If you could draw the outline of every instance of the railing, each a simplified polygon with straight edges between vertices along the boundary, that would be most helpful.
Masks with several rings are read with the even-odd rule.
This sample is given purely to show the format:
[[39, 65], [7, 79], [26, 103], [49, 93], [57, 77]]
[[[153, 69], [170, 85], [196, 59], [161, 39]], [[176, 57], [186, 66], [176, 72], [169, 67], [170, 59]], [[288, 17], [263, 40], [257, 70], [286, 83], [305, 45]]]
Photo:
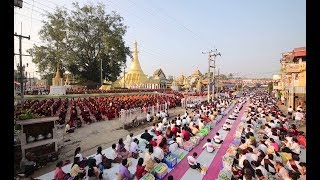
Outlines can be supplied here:
[[[133, 122], [131, 121], [135, 119], [139, 121], [140, 120], [146, 119], [147, 114], [149, 111], [151, 116], [161, 111], [165, 112], [164, 111], [168, 108], [170, 104], [168, 103], [164, 103], [166, 104], [154, 105], [156, 106], [151, 106], [144, 108], [136, 108], [125, 110], [121, 110], [120, 112], [120, 116], [119, 118], [123, 125], [124, 126]], [[169, 113], [170, 115], [170, 110]]]
[[207, 96], [188, 96], [188, 97], [181, 99], [181, 103], [183, 108], [184, 108], [188, 105], [186, 104], [201, 103], [207, 100]]
[[297, 93], [306, 94], [306, 87], [302, 86], [297, 86], [295, 87], [294, 88], [294, 93]]

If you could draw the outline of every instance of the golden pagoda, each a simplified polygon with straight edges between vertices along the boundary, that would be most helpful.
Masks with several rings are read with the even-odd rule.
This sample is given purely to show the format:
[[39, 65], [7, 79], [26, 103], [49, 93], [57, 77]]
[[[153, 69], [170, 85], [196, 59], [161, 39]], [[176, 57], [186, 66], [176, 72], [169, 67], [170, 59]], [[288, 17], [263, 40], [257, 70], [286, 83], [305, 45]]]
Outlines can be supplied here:
[[197, 77], [198, 78], [202, 76], [201, 72], [200, 71], [198, 67], [193, 73], [191, 76], [193, 77]]
[[147, 74], [146, 76], [141, 68], [138, 57], [137, 42], [135, 41], [134, 45], [133, 60], [131, 66], [129, 70], [121, 79], [116, 81], [114, 84], [115, 87], [120, 86], [118, 87], [135, 88], [143, 88], [148, 81], [148, 79]]
[[54, 78], [52, 78], [52, 82], [53, 86], [63, 86], [63, 79], [60, 73], [60, 63], [57, 64], [57, 69], [56, 74]]
[[198, 92], [201, 92], [202, 88], [202, 86], [201, 79], [199, 79], [197, 83], [196, 88]]
[[99, 89], [100, 90], [110, 90], [111, 88], [112, 83], [111, 82], [106, 80], [105, 78], [103, 84]]
[[70, 81], [69, 76], [68, 74], [65, 81], [65, 85], [70, 85]]

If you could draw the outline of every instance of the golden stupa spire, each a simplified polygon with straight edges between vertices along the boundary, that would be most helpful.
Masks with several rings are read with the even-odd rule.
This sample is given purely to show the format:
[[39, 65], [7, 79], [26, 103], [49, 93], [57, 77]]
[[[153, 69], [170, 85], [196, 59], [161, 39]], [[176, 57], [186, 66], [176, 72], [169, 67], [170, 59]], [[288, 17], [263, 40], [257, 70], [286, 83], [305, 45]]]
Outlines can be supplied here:
[[57, 69], [55, 78], [61, 78], [60, 71], [60, 63], [58, 61], [57, 65]]
[[134, 47], [133, 56], [133, 60], [129, 70], [128, 71], [122, 79], [120, 79], [119, 84], [120, 86], [124, 86], [130, 88], [135, 88], [144, 84], [148, 81], [147, 75], [145, 75], [140, 65], [138, 57], [138, 52], [137, 43], [135, 40]]
[[132, 64], [130, 68], [129, 72], [134, 72], [138, 74], [143, 74], [144, 76], [144, 74], [140, 65], [138, 57], [138, 53], [137, 42], [136, 40], [134, 44], [133, 60]]

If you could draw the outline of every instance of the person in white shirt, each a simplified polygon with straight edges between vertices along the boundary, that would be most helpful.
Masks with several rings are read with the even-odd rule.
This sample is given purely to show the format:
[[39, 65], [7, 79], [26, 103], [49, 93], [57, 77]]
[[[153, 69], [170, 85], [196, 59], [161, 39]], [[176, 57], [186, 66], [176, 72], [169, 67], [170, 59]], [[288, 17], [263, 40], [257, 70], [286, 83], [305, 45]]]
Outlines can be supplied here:
[[275, 128], [276, 128], [276, 124], [275, 124], [274, 120], [271, 120], [269, 124], [269, 126], [272, 128], [270, 129]]
[[301, 149], [299, 143], [298, 145], [298, 140], [295, 138], [293, 138], [293, 143], [292, 143], [290, 147], [289, 145], [290, 150], [294, 153], [298, 155], [301, 153]]
[[179, 147], [179, 143], [178, 145], [176, 138], [173, 138], [173, 140], [169, 142], [169, 151], [172, 153], [176, 151]]
[[161, 116], [159, 111], [156, 115], [156, 116], [159, 120]]
[[222, 140], [221, 139], [220, 134], [217, 132], [213, 139], [215, 140], [213, 141], [217, 144], [220, 144], [224, 141]]
[[189, 165], [192, 169], [196, 169], [197, 171], [201, 172], [202, 168], [201, 170], [201, 166], [199, 162], [198, 164], [195, 158], [197, 157], [197, 153], [195, 151], [192, 156], [190, 154], [187, 158], [187, 160]]
[[158, 125], [160, 131], [162, 131], [163, 130], [164, 124], [161, 122], [159, 122]]
[[187, 116], [186, 120], [188, 125], [189, 123], [190, 125], [191, 120], [191, 116]]
[[238, 152], [239, 156], [238, 165], [241, 169], [242, 168], [244, 167], [243, 163], [245, 159], [246, 160], [247, 159], [245, 154], [247, 154], [243, 151], [245, 150], [239, 150]]
[[67, 122], [65, 129], [65, 133], [69, 133], [70, 130], [70, 126]]
[[125, 142], [124, 140], [125, 148], [129, 150], [130, 148], [131, 143], [133, 140], [133, 133], [129, 133], [131, 134], [127, 135]]
[[162, 122], [165, 126], [168, 122], [167, 117], [165, 117], [162, 119]]
[[215, 146], [211, 143], [211, 139], [207, 139], [207, 141], [202, 148], [202, 149], [206, 148], [207, 152], [211, 153], [215, 151], [213, 150], [219, 149], [219, 146]]
[[222, 129], [228, 131], [230, 131], [231, 127], [231, 125], [229, 123], [228, 125], [226, 121], [225, 125], [224, 123]]
[[185, 118], [184, 117], [181, 121], [181, 125], [184, 126], [186, 123], [187, 125], [187, 119]]
[[148, 112], [146, 118], [146, 119], [149, 123], [151, 121], [151, 117], [150, 112]]
[[162, 148], [163, 148], [164, 144], [161, 142], [158, 147], [157, 145], [154, 149], [154, 154], [153, 152], [156, 161], [158, 162], [156, 163], [159, 163], [163, 161], [164, 157], [164, 152]]
[[268, 146], [262, 141], [261, 140], [257, 148], [257, 149], [263, 151], [263, 153], [266, 153], [268, 149]]
[[292, 115], [293, 114], [293, 110], [292, 106], [289, 106], [288, 111], [288, 115]]
[[176, 121], [176, 124], [179, 128], [181, 125], [181, 121], [180, 116]]
[[132, 155], [132, 157], [137, 157], [139, 154], [139, 145], [138, 147], [139, 140], [137, 138], [133, 138], [135, 139], [131, 142], [130, 149], [130, 151]]
[[294, 114], [294, 118], [296, 126], [299, 126], [301, 124], [301, 120], [302, 120], [304, 116], [302, 112], [300, 110], [296, 110], [298, 111]]
[[177, 134], [176, 141], [179, 145], [179, 147], [182, 147], [183, 145], [183, 141], [184, 143], [183, 139], [184, 138], [180, 136], [182, 135], [178, 135]]
[[103, 159], [102, 148], [100, 145], [97, 150], [97, 153], [94, 158], [96, 160], [96, 164], [99, 169], [103, 171], [104, 169], [104, 167], [102, 163]]
[[246, 149], [250, 152], [246, 153], [246, 159], [251, 163], [253, 161], [257, 161], [258, 159], [258, 155], [254, 153], [253, 154], [253, 149], [250, 147], [249, 147]]
[[172, 119], [170, 126], [172, 130], [175, 126], [176, 125], [174, 121]]

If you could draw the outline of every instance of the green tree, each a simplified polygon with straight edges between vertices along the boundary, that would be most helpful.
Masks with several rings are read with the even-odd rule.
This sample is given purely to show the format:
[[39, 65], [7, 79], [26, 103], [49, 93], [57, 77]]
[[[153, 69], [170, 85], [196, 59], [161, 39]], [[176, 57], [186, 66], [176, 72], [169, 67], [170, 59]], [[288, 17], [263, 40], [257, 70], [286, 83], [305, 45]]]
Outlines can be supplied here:
[[41, 39], [44, 45], [40, 46], [35, 45], [27, 51], [34, 56], [33, 61], [41, 72], [43, 76], [52, 77], [48, 74], [55, 74], [57, 63], [60, 62], [63, 68], [62, 72], [67, 70], [77, 77], [82, 82], [93, 81], [91, 82], [101, 83], [101, 61], [102, 63], [102, 78], [107, 80], [114, 81], [118, 78], [123, 64], [125, 64], [127, 57], [132, 57], [129, 48], [125, 44], [123, 37], [125, 35], [127, 27], [123, 23], [123, 18], [115, 12], [108, 14], [105, 13], [105, 7], [103, 4], [93, 5], [85, 5], [81, 8], [78, 3], [73, 3], [73, 10], [69, 12], [63, 8], [57, 8], [54, 13], [50, 13], [46, 14], [47, 19], [44, 23], [39, 33]]
[[233, 79], [233, 74], [231, 73], [228, 74], [228, 79]]

